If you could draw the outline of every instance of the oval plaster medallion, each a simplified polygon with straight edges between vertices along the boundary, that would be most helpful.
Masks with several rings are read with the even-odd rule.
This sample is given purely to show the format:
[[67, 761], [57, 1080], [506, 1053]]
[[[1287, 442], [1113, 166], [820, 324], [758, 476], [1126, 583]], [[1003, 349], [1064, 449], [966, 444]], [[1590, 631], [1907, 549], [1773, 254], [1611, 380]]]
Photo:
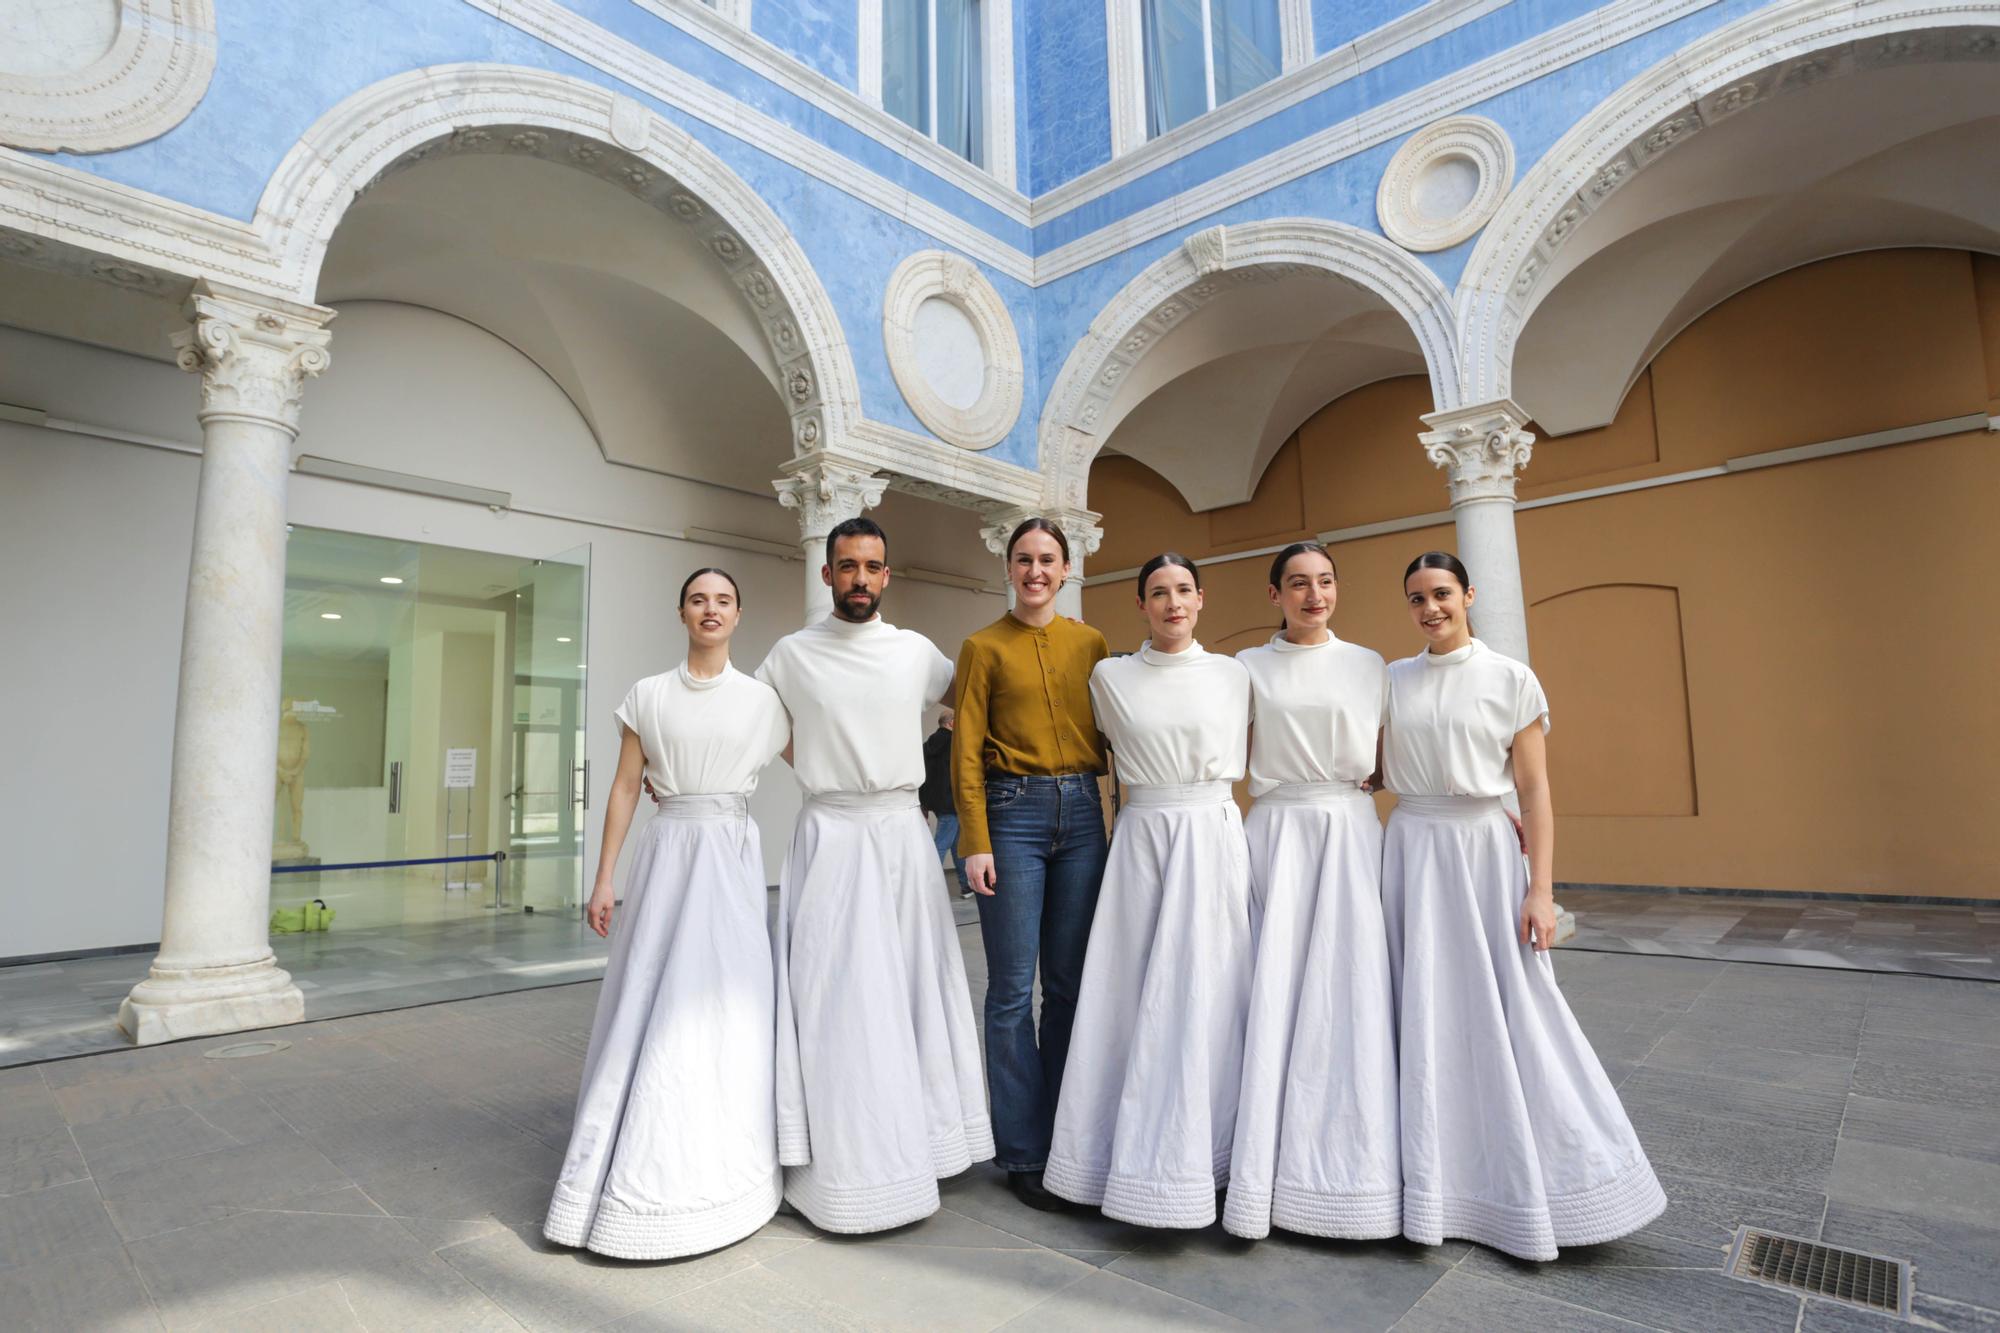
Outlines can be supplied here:
[[1377, 195], [1378, 218], [1386, 236], [1408, 250], [1423, 252], [1445, 250], [1475, 235], [1496, 213], [1512, 182], [1514, 161], [1512, 144], [1504, 130], [1491, 120], [1470, 115], [1449, 117], [1420, 130], [1401, 146], [1386, 169]]
[[891, 275], [884, 303], [884, 335], [891, 372], [916, 417], [941, 440], [968, 449], [987, 449], [1006, 437], [1020, 415], [1023, 393], [1023, 361], [1015, 326], [1002, 298], [975, 266], [958, 255], [932, 249], [908, 256]]

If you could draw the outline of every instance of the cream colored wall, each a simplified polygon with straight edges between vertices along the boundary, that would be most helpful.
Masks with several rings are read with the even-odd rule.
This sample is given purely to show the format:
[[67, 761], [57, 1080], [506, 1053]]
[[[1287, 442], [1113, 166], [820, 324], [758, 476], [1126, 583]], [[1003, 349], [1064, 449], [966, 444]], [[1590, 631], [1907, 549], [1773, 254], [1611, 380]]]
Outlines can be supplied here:
[[[17, 640], [0, 671], [0, 692], [17, 703], [7, 727], [0, 804], [15, 831], [15, 851], [0, 871], [0, 958], [127, 945], [158, 939], [173, 715], [198, 456], [0, 421], [0, 565], [0, 613]], [[795, 541], [796, 517], [769, 497], [740, 495], [606, 462], [572, 405], [538, 369], [504, 342], [463, 322], [410, 306], [354, 303], [335, 322], [332, 369], [306, 389], [300, 452], [511, 492], [517, 501], [564, 517], [507, 511], [294, 474], [287, 513], [298, 524], [533, 558], [590, 547], [588, 746], [594, 777], [585, 884], [594, 872], [605, 797], [619, 748], [612, 710], [633, 680], [669, 668], [686, 654], [672, 599], [684, 575], [703, 564], [728, 567], [744, 586], [745, 614], [733, 655], [748, 670], [803, 618], [799, 563], [630, 531], [694, 525]], [[172, 366], [0, 327], [0, 400], [67, 419], [194, 444], [198, 383]], [[965, 512], [899, 494], [880, 510], [902, 553], [944, 571], [995, 572]], [[946, 651], [1005, 606], [998, 597], [905, 580], [891, 589], [889, 618], [931, 635]], [[788, 768], [774, 763], [753, 802], [773, 883], [799, 797]], [[740, 441], [727, 446], [784, 453], [785, 442]]]
[[[1979, 429], [1954, 436], [1519, 512], [1517, 519], [1534, 663], [1552, 698], [1551, 765], [1559, 818], [1557, 878], [1570, 881], [2000, 898], [2000, 823], [1990, 816], [2000, 785], [2000, 695], [1991, 688], [2000, 637], [1982, 590], [2000, 561], [2000, 526], [1992, 521], [1995, 436]], [[1854, 255], [1782, 274], [1711, 310], [1662, 350], [1607, 428], [1539, 443], [1520, 488], [1523, 500], [1713, 465], [1733, 457], [2000, 408], [2000, 260], [1943, 250]], [[1169, 544], [1199, 558], [1448, 506], [1441, 478], [1415, 444], [1428, 388], [1414, 377], [1369, 386], [1328, 405], [1298, 432], [1294, 472], [1275, 465], [1249, 505], [1194, 516], [1159, 479], [1128, 459], [1100, 460], [1089, 493], [1109, 532], [1094, 569], [1122, 568]], [[1399, 599], [1401, 569], [1416, 552], [1454, 545], [1449, 525], [1340, 544], [1338, 633], [1398, 658], [1421, 647]], [[1264, 596], [1268, 557], [1209, 565], [1202, 639], [1231, 651], [1266, 638], [1275, 619]], [[1085, 608], [1118, 647], [1134, 647], [1144, 630], [1127, 584], [1089, 589]]]

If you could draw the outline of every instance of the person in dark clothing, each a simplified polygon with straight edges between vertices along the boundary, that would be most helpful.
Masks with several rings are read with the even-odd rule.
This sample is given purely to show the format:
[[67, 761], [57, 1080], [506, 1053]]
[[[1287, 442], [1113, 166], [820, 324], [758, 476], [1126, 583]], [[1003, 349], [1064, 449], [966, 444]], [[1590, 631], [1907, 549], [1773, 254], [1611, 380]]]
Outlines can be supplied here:
[[952, 786], [951, 759], [953, 711], [948, 707], [941, 710], [938, 729], [923, 742], [925, 775], [918, 793], [921, 810], [936, 817], [934, 840], [940, 858], [950, 855], [957, 875], [961, 898], [971, 898], [972, 891], [967, 882], [963, 863], [954, 852], [959, 826]]

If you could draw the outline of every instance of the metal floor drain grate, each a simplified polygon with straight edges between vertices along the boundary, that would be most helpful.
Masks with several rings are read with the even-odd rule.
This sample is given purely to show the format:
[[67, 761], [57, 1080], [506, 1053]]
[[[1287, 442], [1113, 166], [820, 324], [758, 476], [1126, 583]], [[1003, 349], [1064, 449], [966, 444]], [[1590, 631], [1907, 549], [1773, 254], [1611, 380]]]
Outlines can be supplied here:
[[1738, 1230], [1726, 1271], [1732, 1277], [1906, 1318], [1909, 1314], [1911, 1278], [1909, 1262], [1746, 1227]]
[[232, 1044], [204, 1051], [202, 1056], [209, 1059], [232, 1059], [256, 1057], [277, 1053], [290, 1048], [290, 1043], [285, 1041], [267, 1040]]

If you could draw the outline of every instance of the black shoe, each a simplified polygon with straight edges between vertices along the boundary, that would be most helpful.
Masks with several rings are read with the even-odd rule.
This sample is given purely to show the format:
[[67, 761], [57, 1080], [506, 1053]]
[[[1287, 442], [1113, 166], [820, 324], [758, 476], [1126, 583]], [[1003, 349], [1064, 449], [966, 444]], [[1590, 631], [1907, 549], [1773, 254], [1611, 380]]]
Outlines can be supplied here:
[[1008, 1184], [1011, 1191], [1024, 1204], [1039, 1211], [1055, 1213], [1068, 1211], [1069, 1205], [1065, 1200], [1047, 1190], [1042, 1181], [1042, 1171], [1008, 1171]]

